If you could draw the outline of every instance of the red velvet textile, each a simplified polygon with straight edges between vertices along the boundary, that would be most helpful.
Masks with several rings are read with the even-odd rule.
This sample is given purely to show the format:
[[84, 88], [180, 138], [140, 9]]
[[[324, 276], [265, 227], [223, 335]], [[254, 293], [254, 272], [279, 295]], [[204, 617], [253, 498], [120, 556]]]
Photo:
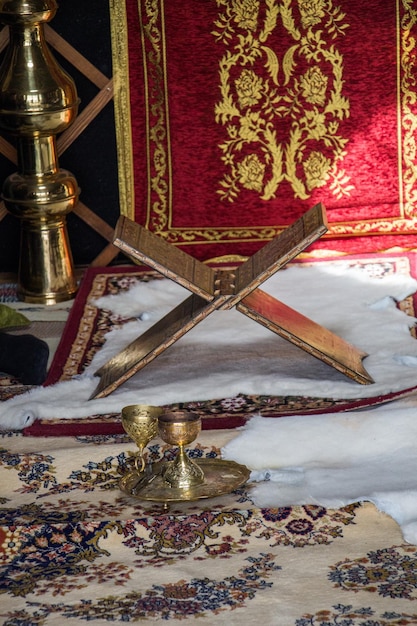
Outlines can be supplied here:
[[201, 260], [227, 254], [250, 255], [319, 200], [327, 208], [330, 230], [314, 247], [353, 253], [385, 250], [395, 246], [409, 249], [417, 246], [415, 138], [417, 119], [415, 78], [416, 28], [411, 3], [395, 0], [184, 0], [176, 3], [160, 0], [127, 0], [130, 100], [136, 220]]

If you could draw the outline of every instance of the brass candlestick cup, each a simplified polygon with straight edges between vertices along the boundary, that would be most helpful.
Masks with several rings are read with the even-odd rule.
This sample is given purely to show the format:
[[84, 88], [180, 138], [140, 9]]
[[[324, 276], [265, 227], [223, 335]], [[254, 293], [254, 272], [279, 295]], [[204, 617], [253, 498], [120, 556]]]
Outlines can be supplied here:
[[198, 485], [204, 484], [204, 473], [202, 469], [188, 457], [185, 451], [185, 445], [189, 444], [195, 440], [201, 429], [201, 420], [198, 414], [186, 411], [164, 412], [158, 419], [158, 427], [161, 438], [167, 443], [178, 446], [178, 452], [174, 461], [168, 464], [163, 473], [164, 480], [173, 488], [188, 490]]
[[158, 417], [163, 413], [163, 409], [159, 407], [148, 405], [141, 405], [130, 405], [123, 408], [121, 414], [123, 427], [126, 432], [136, 444], [139, 449], [135, 459], [135, 467], [138, 472], [143, 472], [145, 469], [145, 461], [143, 453], [145, 448], [153, 438], [157, 437], [158, 431]]

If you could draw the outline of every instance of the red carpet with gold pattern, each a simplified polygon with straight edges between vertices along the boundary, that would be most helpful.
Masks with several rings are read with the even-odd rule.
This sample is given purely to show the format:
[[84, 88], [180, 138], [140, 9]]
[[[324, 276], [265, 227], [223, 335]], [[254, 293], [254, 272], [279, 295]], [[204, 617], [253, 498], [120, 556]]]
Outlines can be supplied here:
[[343, 0], [339, 2], [318, 0], [214, 1], [187, 0], [177, 3], [160, 0], [111, 2], [113, 33], [113, 60], [120, 86], [115, 97], [120, 166], [121, 211], [201, 260], [227, 254], [249, 255], [320, 200], [327, 208], [331, 231], [314, 246], [316, 250], [328, 249], [356, 253], [386, 250], [394, 246], [415, 248], [417, 240], [417, 222], [414, 209], [417, 180], [414, 149], [417, 121], [415, 73], [416, 25], [412, 3], [399, 0]]

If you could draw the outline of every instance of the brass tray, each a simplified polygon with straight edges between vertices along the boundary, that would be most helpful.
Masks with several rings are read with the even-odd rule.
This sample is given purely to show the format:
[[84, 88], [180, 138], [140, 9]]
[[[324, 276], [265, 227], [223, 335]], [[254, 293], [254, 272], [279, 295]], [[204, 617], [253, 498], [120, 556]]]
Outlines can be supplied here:
[[172, 488], [163, 478], [162, 474], [165, 467], [169, 466], [172, 462], [161, 461], [152, 465], [152, 473], [147, 484], [136, 493], [132, 493], [139, 476], [136, 470], [128, 473], [119, 482], [120, 489], [125, 493], [138, 499], [143, 500], [168, 503], [169, 502], [192, 501], [220, 496], [230, 493], [245, 483], [250, 475], [250, 470], [245, 466], [229, 460], [204, 458], [206, 459], [193, 460], [204, 472], [205, 479], [203, 484], [186, 489]]

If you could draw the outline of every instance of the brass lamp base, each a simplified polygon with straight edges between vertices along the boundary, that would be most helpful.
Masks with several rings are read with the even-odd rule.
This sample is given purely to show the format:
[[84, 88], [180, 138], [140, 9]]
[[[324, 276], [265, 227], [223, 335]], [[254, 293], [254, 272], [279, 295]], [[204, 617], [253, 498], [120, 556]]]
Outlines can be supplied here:
[[[73, 267], [72, 256], [66, 227], [65, 216], [74, 206], [78, 197], [78, 185], [73, 175], [63, 169], [46, 176], [22, 175], [18, 173], [13, 174], [7, 178], [3, 186], [3, 196], [8, 210], [21, 220], [19, 274], [17, 291], [19, 299], [28, 302], [40, 304], [53, 304], [73, 298], [77, 290]], [[54, 150], [51, 142], [46, 139], [33, 143], [31, 147], [37, 146]]]
[[77, 291], [77, 284], [73, 272], [71, 253], [66, 228], [62, 220], [57, 220], [53, 222], [31, 221], [27, 220], [21, 224], [21, 252], [26, 255], [27, 262], [20, 262], [19, 282], [17, 292], [18, 298], [25, 302], [50, 305], [69, 300], [73, 298]]
[[18, 278], [18, 295], [20, 299], [31, 303], [52, 304], [71, 299], [77, 290], [69, 241], [66, 228], [66, 215], [75, 207], [79, 192], [77, 183], [72, 174], [59, 168], [56, 146], [56, 134], [66, 129], [76, 117], [78, 108], [78, 99], [74, 82], [56, 62], [46, 43], [44, 35], [44, 24], [54, 17], [57, 7], [56, 0], [13, 0], [0, 0], [0, 20], [9, 27], [9, 42], [0, 71], [0, 129], [17, 138], [18, 172], [8, 177], [4, 183], [2, 194], [7, 210], [21, 221], [20, 256]]

